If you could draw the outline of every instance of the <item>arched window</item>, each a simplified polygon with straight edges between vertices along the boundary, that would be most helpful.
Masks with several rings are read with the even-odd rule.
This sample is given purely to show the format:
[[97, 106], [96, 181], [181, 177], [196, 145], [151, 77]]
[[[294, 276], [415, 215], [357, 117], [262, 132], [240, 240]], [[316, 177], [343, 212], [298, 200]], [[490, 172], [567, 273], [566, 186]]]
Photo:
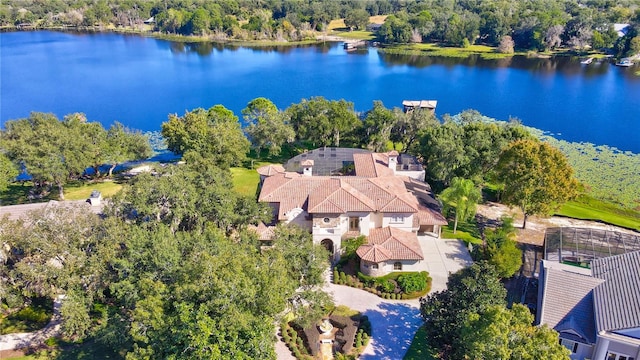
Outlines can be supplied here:
[[394, 270], [402, 270], [402, 263], [400, 262], [395, 262], [394, 265]]

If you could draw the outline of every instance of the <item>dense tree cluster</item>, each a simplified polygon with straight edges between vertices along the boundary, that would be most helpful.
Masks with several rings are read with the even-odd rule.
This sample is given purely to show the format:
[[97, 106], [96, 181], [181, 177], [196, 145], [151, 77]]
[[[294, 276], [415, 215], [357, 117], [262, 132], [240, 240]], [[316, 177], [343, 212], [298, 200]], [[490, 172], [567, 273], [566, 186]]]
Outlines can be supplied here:
[[448, 186], [455, 177], [474, 180], [477, 184], [483, 182], [497, 164], [499, 156], [503, 148], [512, 141], [531, 138], [529, 132], [520, 124], [516, 121], [501, 123], [487, 121], [481, 114], [474, 110], [468, 110], [454, 117], [444, 115], [442, 123], [437, 122], [431, 126], [423, 128], [419, 134], [419, 142], [412, 150], [415, 154], [419, 154], [422, 158], [426, 167], [427, 179], [436, 189]]
[[[138, 132], [130, 131], [121, 124], [116, 122], [106, 131], [99, 122], [88, 122], [84, 114], [77, 113], [68, 115], [61, 121], [54, 115], [34, 112], [27, 118], [7, 121], [0, 135], [2, 142], [1, 154], [13, 161], [14, 165], [25, 170], [32, 177], [36, 190], [45, 191], [51, 186], [57, 186], [60, 199], [64, 199], [63, 186], [70, 180], [77, 179], [84, 174], [87, 167], [94, 167], [94, 176], [100, 176], [100, 165], [109, 164], [109, 175], [118, 164], [128, 160], [144, 159], [152, 155], [147, 137]], [[2, 174], [14, 174], [4, 160]]]
[[73, 339], [89, 337], [103, 346], [125, 354], [127, 359], [188, 358], [275, 359], [273, 335], [278, 318], [287, 309], [293, 312], [301, 324], [317, 320], [331, 300], [318, 286], [323, 283], [328, 254], [322, 246], [313, 244], [309, 232], [292, 227], [276, 229], [273, 248], [266, 251], [260, 249], [255, 233], [247, 229], [247, 225], [270, 218], [271, 212], [267, 212], [252, 199], [245, 199], [231, 191], [228, 172], [193, 154], [186, 157], [187, 164], [170, 165], [151, 174], [142, 174], [123, 190], [105, 210], [105, 218], [101, 219], [82, 208], [51, 206], [20, 222], [0, 219], [0, 240], [4, 263], [0, 268], [0, 301], [11, 307], [18, 307], [25, 301], [24, 297], [66, 295], [61, 310], [65, 335]]
[[515, 304], [511, 310], [506, 308], [506, 291], [499, 280], [497, 272], [493, 266], [484, 262], [479, 262], [454, 274], [450, 275], [446, 290], [431, 294], [420, 300], [420, 309], [425, 325], [427, 343], [438, 352], [441, 359], [568, 359], [568, 350], [559, 344], [557, 332], [545, 327], [532, 326], [533, 318], [527, 307]]
[[[390, 15], [378, 32], [379, 41], [386, 43], [434, 42], [457, 46], [479, 43], [509, 49], [510, 40], [517, 49], [532, 50], [551, 50], [559, 47], [607, 49], [614, 48], [619, 55], [640, 53], [640, 39], [639, 35], [640, 13], [637, 0], [610, 1], [606, 0], [573, 1], [567, 0], [522, 1], [514, 0], [486, 1], [397, 0], [343, 1], [326, 0], [314, 1], [277, 0], [260, 2], [245, 0], [206, 1], [202, 0], [130, 0], [126, 1], [104, 0], [64, 1], [9, 0], [0, 5], [0, 25], [35, 24], [42, 26], [68, 25], [73, 26], [89, 26], [113, 24], [131, 27], [141, 26], [145, 20], [154, 17], [154, 26], [157, 31], [187, 35], [209, 35], [218, 40], [229, 38], [242, 39], [300, 40], [314, 37], [314, 31], [323, 30], [331, 20], [343, 18], [348, 28], [363, 30], [369, 22], [369, 16]], [[625, 37], [619, 39], [613, 27], [614, 23], [631, 23], [633, 26]]]

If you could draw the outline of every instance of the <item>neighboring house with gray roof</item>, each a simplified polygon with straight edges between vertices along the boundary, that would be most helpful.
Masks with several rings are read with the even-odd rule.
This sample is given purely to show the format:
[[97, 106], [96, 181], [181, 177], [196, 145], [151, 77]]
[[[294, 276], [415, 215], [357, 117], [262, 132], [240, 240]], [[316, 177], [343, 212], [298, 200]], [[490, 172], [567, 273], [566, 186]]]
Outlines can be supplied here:
[[[336, 151], [347, 155], [352, 163], [352, 176], [318, 175], [315, 169], [319, 162], [325, 169], [320, 173], [333, 173], [332, 167], [342, 164], [337, 155], [328, 163], [323, 161], [332, 154], [331, 148], [311, 150], [304, 158], [294, 158], [296, 172], [287, 171], [283, 172], [273, 171], [271, 175], [265, 177], [260, 190], [259, 201], [268, 203], [273, 210], [275, 221], [279, 223], [292, 223], [311, 231], [314, 242], [325, 246], [333, 255], [334, 260], [339, 259], [343, 240], [365, 235], [369, 242], [357, 250], [361, 258], [361, 270], [367, 274], [383, 275], [392, 271], [413, 271], [419, 269], [424, 258], [417, 236], [418, 232], [439, 236], [440, 226], [448, 224], [440, 212], [439, 204], [433, 197], [428, 184], [407, 176], [397, 168], [399, 154], [395, 151], [384, 153]], [[261, 227], [260, 236], [267, 230]]]
[[543, 259], [539, 280], [539, 294], [537, 323], [546, 324], [560, 333], [560, 342], [572, 351], [571, 359], [612, 360], [640, 360], [640, 251], [592, 260], [590, 269], [563, 264]]

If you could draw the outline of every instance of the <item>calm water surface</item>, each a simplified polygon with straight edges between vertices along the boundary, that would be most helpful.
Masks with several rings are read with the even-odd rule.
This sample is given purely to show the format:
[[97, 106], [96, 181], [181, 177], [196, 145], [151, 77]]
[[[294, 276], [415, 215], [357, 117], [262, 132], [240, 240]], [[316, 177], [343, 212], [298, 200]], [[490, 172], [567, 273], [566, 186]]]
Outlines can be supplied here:
[[254, 49], [182, 44], [142, 37], [111, 34], [78, 34], [41, 31], [0, 33], [0, 121], [28, 116], [30, 111], [52, 112], [60, 116], [74, 112], [85, 112], [90, 120], [102, 122], [106, 126], [117, 120], [132, 128], [157, 131], [169, 113], [181, 114], [190, 109], [222, 104], [237, 114], [251, 99], [262, 96], [269, 98], [281, 109], [310, 96], [323, 96], [330, 99], [346, 99], [355, 103], [356, 110], [364, 111], [372, 107], [372, 100], [382, 100], [387, 107], [400, 106], [403, 99], [438, 99], [437, 114], [454, 114], [466, 109], [476, 109], [488, 116], [500, 119], [519, 118], [524, 124], [546, 130], [568, 140], [605, 144], [640, 153], [640, 77], [632, 74], [640, 68], [619, 68], [606, 63], [583, 66], [574, 59], [533, 60], [519, 57], [507, 60], [485, 61], [474, 58], [465, 60], [381, 55], [374, 49], [349, 55], [338, 45], [276, 49]]

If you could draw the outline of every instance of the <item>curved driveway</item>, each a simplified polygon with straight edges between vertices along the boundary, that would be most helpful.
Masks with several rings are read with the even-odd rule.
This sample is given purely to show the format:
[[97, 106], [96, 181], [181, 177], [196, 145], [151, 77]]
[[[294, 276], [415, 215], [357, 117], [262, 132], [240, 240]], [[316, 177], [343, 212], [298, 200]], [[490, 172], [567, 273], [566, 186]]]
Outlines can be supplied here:
[[[372, 339], [360, 358], [365, 360], [382, 359], [388, 359], [395, 360], [403, 358], [410, 345], [417, 330], [423, 324], [420, 316], [418, 300], [387, 300], [362, 290], [341, 285], [327, 284], [324, 289], [333, 296], [336, 305], [345, 305], [368, 316], [372, 325]], [[445, 290], [449, 273], [453, 273], [464, 267], [469, 266], [472, 262], [470, 255], [463, 243], [457, 240], [438, 239], [430, 236], [418, 236], [425, 258], [423, 264], [433, 280], [431, 292]], [[279, 340], [276, 347], [278, 359], [283, 360], [294, 359], [284, 344]]]

